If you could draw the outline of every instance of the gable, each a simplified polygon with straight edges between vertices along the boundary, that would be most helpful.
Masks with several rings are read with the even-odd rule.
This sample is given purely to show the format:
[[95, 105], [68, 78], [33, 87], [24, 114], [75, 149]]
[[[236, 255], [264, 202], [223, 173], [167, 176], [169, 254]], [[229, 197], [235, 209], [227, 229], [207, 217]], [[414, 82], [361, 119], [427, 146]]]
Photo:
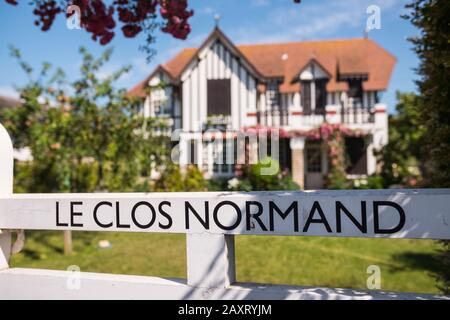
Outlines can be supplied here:
[[147, 94], [146, 89], [149, 87], [156, 86], [162, 83], [166, 83], [166, 84], [174, 82], [173, 78], [169, 72], [162, 66], [158, 66], [149, 76], [128, 91], [128, 95], [133, 96], [144, 98]]
[[318, 63], [314, 60], [311, 60], [300, 72], [298, 76], [293, 79], [292, 80], [292, 81], [303, 80], [326, 79], [330, 78], [331, 75]]
[[[258, 78], [262, 80], [263, 77], [258, 70], [246, 56], [242, 54], [238, 47], [236, 47], [217, 26], [200, 47], [193, 52], [188, 49], [185, 53], [186, 56], [190, 55], [190, 59], [185, 62], [185, 66], [179, 72], [176, 78], [182, 79], [188, 76], [189, 72], [197, 65], [199, 61], [205, 59], [208, 54], [213, 51], [215, 56], [224, 63], [228, 65], [233, 61], [237, 61], [238, 64], [243, 66], [249, 74], [258, 79]], [[174, 59], [169, 62], [169, 64], [176, 64], [180, 61], [174, 61]]]

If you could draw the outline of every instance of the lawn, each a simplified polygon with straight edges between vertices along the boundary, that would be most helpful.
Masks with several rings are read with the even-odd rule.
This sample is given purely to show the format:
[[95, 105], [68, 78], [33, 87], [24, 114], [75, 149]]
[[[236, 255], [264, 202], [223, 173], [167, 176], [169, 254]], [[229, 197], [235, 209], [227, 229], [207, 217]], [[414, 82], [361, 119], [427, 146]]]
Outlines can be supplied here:
[[[404, 291], [438, 293], [432, 274], [441, 267], [435, 257], [440, 245], [430, 240], [388, 239], [364, 239], [342, 238], [252, 236], [238, 236], [236, 239], [237, 281], [356, 288], [366, 288], [366, 279], [370, 275], [365, 272], [369, 265], [377, 265], [381, 268], [382, 290]], [[78, 265], [82, 271], [147, 275], [167, 277], [186, 277], [185, 235], [178, 234], [110, 233], [74, 232], [74, 254], [65, 257], [62, 253], [62, 232], [27, 231], [27, 244], [22, 252], [14, 256], [11, 263], [13, 267], [25, 267], [55, 269], [66, 269], [72, 265]], [[98, 241], [108, 239], [113, 246], [106, 249], [98, 249]]]

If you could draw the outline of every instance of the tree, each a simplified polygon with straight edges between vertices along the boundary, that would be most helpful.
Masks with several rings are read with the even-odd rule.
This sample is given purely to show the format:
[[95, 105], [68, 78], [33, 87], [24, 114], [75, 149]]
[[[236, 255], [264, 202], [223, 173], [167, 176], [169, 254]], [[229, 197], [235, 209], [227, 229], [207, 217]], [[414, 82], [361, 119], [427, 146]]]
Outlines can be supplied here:
[[169, 139], [156, 134], [154, 128], [165, 126], [158, 119], [142, 117], [139, 108], [140, 102], [134, 98], [129, 97], [125, 89], [118, 89], [113, 85], [130, 67], [125, 67], [100, 80], [97, 75], [102, 66], [108, 61], [112, 51], [107, 49], [100, 58], [95, 58], [81, 47], [80, 52], [83, 59], [78, 80], [69, 83], [61, 69], [56, 69], [50, 76], [51, 64], [45, 63], [36, 78], [32, 69], [21, 57], [20, 52], [13, 48], [12, 53], [29, 77], [29, 83], [18, 89], [23, 102], [21, 108], [13, 108], [4, 113], [2, 121], [11, 134], [16, 148], [27, 147], [31, 150], [33, 162], [18, 164], [17, 180], [21, 185], [21, 190], [28, 192], [81, 192], [104, 191], [133, 191], [141, 188], [142, 174], [150, 172], [149, 168], [162, 163], [168, 155]]
[[[424, 185], [430, 187], [450, 187], [450, 110], [449, 106], [450, 96], [450, 30], [449, 26], [450, 4], [449, 0], [416, 0], [406, 6], [411, 12], [404, 17], [420, 30], [420, 36], [410, 39], [420, 60], [420, 64], [417, 72], [420, 78], [417, 82], [420, 94], [419, 99], [421, 121], [426, 128], [423, 140], [427, 142], [422, 147], [427, 157], [427, 171]], [[444, 243], [444, 250], [441, 255], [441, 259], [444, 265], [443, 271], [438, 277], [440, 287], [444, 293], [450, 293], [450, 245], [448, 241]]]
[[[40, 27], [43, 32], [50, 29], [57, 15], [63, 14], [72, 19], [79, 19], [80, 26], [90, 33], [94, 41], [98, 40], [101, 45], [107, 45], [115, 35], [114, 31], [117, 25], [117, 20], [122, 24], [121, 31], [126, 38], [132, 38], [142, 32], [146, 34], [146, 43], [140, 48], [146, 51], [149, 60], [154, 52], [150, 46], [154, 41], [154, 30], [159, 27], [163, 33], [167, 33], [178, 39], [186, 39], [191, 30], [189, 20], [195, 12], [188, 9], [188, 0], [115, 0], [108, 4], [103, 0], [54, 0], [32, 0], [28, 3], [34, 8], [33, 13], [36, 17], [35, 25]], [[5, 0], [8, 4], [17, 5], [20, 0]], [[300, 3], [300, 0], [294, 0], [294, 3]], [[77, 6], [70, 9], [69, 6]]]
[[381, 170], [380, 175], [383, 179], [385, 187], [399, 184], [412, 187], [416, 186], [420, 183], [425, 169], [423, 166], [425, 155], [421, 152], [424, 144], [424, 135], [426, 128], [421, 119], [420, 112], [419, 97], [413, 93], [404, 93], [396, 92], [397, 97], [396, 114], [389, 116], [389, 143], [376, 153], [381, 165]]

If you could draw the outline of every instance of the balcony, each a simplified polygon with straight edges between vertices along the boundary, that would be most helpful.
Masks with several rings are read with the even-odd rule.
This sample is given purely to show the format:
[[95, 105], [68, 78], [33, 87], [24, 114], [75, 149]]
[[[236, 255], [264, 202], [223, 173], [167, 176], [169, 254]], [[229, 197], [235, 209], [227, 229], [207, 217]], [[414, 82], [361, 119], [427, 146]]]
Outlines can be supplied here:
[[257, 123], [258, 123], [265, 126], [272, 126], [277, 127], [281, 126], [281, 127], [290, 125], [289, 124], [289, 111], [285, 109], [273, 109], [275, 110], [270, 110], [258, 111], [256, 115], [257, 117]]
[[363, 105], [360, 99], [353, 98], [349, 98], [347, 105], [342, 105], [338, 106], [339, 111], [341, 120], [338, 122], [349, 124], [354, 124], [373, 123], [374, 119], [375, 109]]
[[202, 131], [210, 130], [212, 129], [217, 130], [224, 131], [231, 128], [232, 123], [230, 115], [209, 115], [205, 123], [203, 123], [202, 127]]
[[307, 130], [318, 126], [325, 122], [332, 123], [340, 123], [348, 125], [350, 127], [368, 127], [372, 126], [377, 122], [376, 117], [377, 113], [381, 113], [383, 117], [387, 117], [386, 113], [386, 107], [381, 104], [377, 104], [372, 107], [363, 106], [360, 100], [349, 98], [345, 105], [327, 105], [325, 109], [318, 110], [314, 111], [310, 114], [304, 114], [302, 108], [289, 108], [288, 110], [280, 109], [261, 111], [257, 112], [257, 120], [259, 125], [274, 127], [295, 128], [299, 128]]

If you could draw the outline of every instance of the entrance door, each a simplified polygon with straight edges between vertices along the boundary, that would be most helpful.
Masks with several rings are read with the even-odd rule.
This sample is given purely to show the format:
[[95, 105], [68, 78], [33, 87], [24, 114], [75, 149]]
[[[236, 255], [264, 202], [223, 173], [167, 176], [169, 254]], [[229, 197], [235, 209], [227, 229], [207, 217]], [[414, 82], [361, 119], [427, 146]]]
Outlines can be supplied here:
[[319, 189], [323, 188], [323, 182], [322, 157], [322, 150], [320, 142], [307, 142], [305, 148], [305, 189]]

